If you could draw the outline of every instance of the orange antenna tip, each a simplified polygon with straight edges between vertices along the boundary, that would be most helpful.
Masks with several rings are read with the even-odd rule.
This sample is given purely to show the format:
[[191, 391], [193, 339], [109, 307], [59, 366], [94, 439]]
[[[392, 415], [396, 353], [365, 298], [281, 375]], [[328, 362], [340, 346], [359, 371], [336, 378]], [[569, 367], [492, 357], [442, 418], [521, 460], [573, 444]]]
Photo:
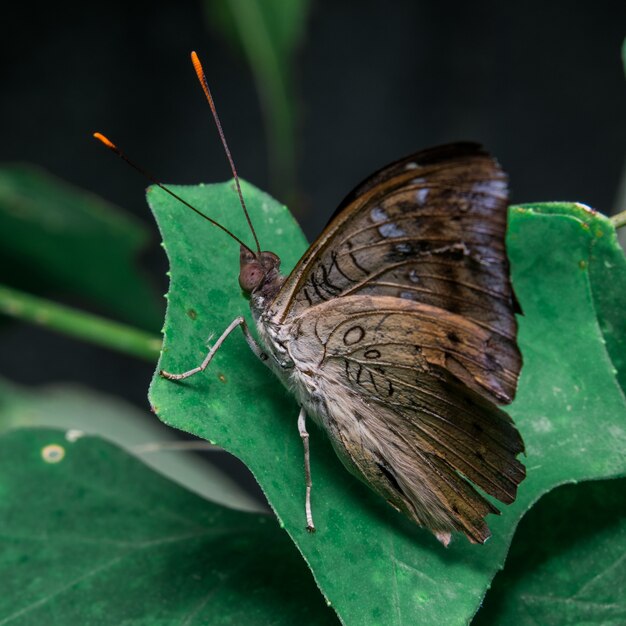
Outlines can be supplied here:
[[198, 56], [195, 51], [191, 51], [191, 60], [197, 75], [200, 77], [203, 75], [203, 69], [200, 61]]
[[102, 143], [107, 147], [115, 151], [117, 151], [117, 147], [106, 137], [100, 133], [96, 131], [93, 135], [94, 138], [98, 140]]
[[201, 85], [207, 99], [212, 109], [214, 108], [213, 100], [210, 92], [203, 68], [200, 61], [198, 56], [195, 51], [191, 51], [191, 57], [192, 63], [198, 79]]
[[203, 73], [203, 69], [200, 61], [195, 51], [191, 51], [191, 58], [194, 69], [199, 79], [202, 80]]

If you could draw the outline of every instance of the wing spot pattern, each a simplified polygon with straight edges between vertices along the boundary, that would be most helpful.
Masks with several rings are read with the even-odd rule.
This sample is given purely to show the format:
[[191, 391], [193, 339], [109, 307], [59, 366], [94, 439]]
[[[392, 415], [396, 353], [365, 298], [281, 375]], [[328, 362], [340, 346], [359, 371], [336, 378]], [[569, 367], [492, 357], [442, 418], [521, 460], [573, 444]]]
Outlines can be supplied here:
[[415, 196], [416, 201], [419, 206], [423, 206], [426, 202], [429, 194], [429, 189], [427, 188], [421, 188], [416, 191]]
[[360, 342], [363, 338], [365, 334], [364, 330], [361, 326], [357, 325], [352, 327], [346, 331], [343, 337], [343, 341], [346, 346], [354, 345]]
[[364, 357], [368, 359], [378, 359], [381, 357], [381, 353], [379, 350], [375, 349], [369, 349], [364, 353]]
[[447, 337], [452, 343], [457, 344], [461, 343], [461, 340], [456, 332], [452, 331], [451, 331], [447, 333]]
[[410, 282], [415, 283], [420, 283], [421, 279], [419, 272], [414, 268], [408, 272], [408, 278]]
[[388, 216], [384, 209], [379, 206], [375, 206], [377, 207], [372, 208], [370, 212], [370, 217], [372, 221], [376, 223], [381, 222], [388, 220]]
[[397, 223], [393, 222], [388, 222], [383, 224], [378, 227], [378, 231], [380, 235], [384, 238], [395, 238], [402, 237], [406, 236], [406, 231], [399, 227]]
[[405, 255], [406, 255], [410, 254], [413, 250], [413, 248], [411, 244], [404, 242], [399, 242], [394, 245], [394, 250], [398, 253]]

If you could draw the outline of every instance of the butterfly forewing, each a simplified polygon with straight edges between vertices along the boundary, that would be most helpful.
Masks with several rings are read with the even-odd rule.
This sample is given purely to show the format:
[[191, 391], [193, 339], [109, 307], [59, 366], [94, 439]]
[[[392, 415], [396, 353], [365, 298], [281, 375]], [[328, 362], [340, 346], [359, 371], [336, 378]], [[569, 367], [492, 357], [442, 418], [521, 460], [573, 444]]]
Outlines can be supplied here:
[[499, 402], [511, 402], [521, 361], [515, 341], [516, 323], [504, 243], [507, 199], [506, 176], [494, 160], [476, 144], [455, 144], [418, 153], [385, 168], [362, 183], [349, 195], [327, 227], [289, 277], [271, 310], [278, 316], [296, 315], [311, 306], [343, 296], [360, 294], [387, 295], [431, 305], [471, 320], [491, 336], [487, 353], [501, 365], [505, 374], [495, 385], [492, 394]]

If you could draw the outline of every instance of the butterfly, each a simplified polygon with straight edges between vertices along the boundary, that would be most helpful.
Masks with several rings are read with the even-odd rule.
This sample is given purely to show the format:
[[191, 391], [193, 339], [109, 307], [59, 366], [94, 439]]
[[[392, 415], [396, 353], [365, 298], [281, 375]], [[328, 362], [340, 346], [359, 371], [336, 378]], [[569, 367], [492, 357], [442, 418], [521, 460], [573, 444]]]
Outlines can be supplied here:
[[[183, 373], [159, 372], [164, 377], [177, 382], [205, 370], [229, 333], [240, 327], [249, 346], [295, 396], [301, 408], [297, 423], [304, 447], [306, 529], [314, 531], [309, 439], [305, 418], [310, 417], [325, 431], [344, 466], [393, 506], [448, 545], [453, 531], [462, 532], [472, 543], [484, 543], [491, 535], [484, 517], [499, 510], [476, 487], [505, 504], [513, 502], [526, 469], [516, 457], [525, 450], [522, 439], [509, 415], [497, 406], [513, 401], [522, 361], [517, 342], [516, 313], [521, 313], [510, 282], [505, 240], [508, 199], [507, 177], [498, 164], [478, 143], [457, 143], [424, 150], [387, 165], [363, 181], [344, 199], [322, 232], [287, 277], [280, 272], [280, 258], [273, 252], [261, 251], [240, 190], [239, 181], [200, 61], [192, 52], [193, 63], [211, 109], [231, 167], [241, 204], [255, 239], [256, 251], [206, 216], [240, 243], [240, 287], [248, 297], [259, 340], [254, 337], [242, 316], [235, 319], [211, 347], [203, 363]], [[115, 146], [100, 134], [99, 139], [127, 160]]]

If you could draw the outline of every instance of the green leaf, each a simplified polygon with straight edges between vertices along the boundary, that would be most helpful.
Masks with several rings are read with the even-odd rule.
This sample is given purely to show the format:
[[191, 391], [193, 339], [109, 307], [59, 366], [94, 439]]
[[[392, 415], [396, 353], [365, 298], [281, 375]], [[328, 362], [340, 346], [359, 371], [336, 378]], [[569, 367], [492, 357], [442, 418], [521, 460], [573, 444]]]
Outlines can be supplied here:
[[[441, 624], [443, 614], [449, 624], [466, 623], [476, 611], [495, 573], [502, 567], [517, 521], [540, 496], [561, 483], [626, 474], [626, 405], [599, 323], [591, 285], [591, 266], [597, 262], [596, 282], [604, 277], [605, 260], [591, 255], [594, 233], [573, 209], [563, 206], [561, 214], [542, 214], [524, 207], [511, 209], [508, 245], [515, 288], [525, 314], [520, 320], [520, 342], [525, 360], [517, 399], [510, 409], [526, 441], [528, 475], [513, 506], [503, 507], [502, 517], [489, 517], [493, 537], [486, 546], [471, 545], [460, 536], [445, 550], [428, 532], [418, 529], [350, 475], [339, 462], [320, 430], [311, 432], [314, 513], [318, 530], [313, 536], [305, 532], [302, 448], [296, 425], [298, 407], [260, 362], [255, 361], [241, 336], [230, 336], [206, 372], [180, 384], [154, 377], [150, 397], [159, 417], [169, 424], [215, 442], [245, 461], [259, 481], [276, 513], [309, 564], [320, 588], [346, 624]], [[220, 333], [234, 317], [246, 312], [247, 304], [238, 292], [238, 248], [212, 227], [201, 228], [197, 217], [181, 208], [157, 189], [150, 189], [147, 197], [159, 223], [170, 261], [172, 278], [165, 331], [165, 349], [159, 366], [170, 371], [183, 371], [198, 364], [206, 353], [204, 343], [209, 332]], [[263, 247], [279, 253], [287, 270], [305, 248], [304, 239], [285, 208], [246, 183], [243, 190]], [[230, 228], [237, 222], [239, 235], [245, 231], [231, 183], [174, 189]], [[614, 297], [626, 309], [623, 290]]]
[[[91, 194], [75, 188], [37, 168], [25, 165], [4, 165], [0, 171], [0, 282], [39, 293], [52, 289], [70, 295], [88, 298], [111, 314], [148, 330], [160, 330], [162, 318], [160, 303], [145, 277], [135, 267], [135, 259], [147, 240], [146, 228], [120, 209]], [[16, 284], [16, 273], [22, 281]]]
[[563, 486], [549, 494], [522, 520], [512, 545], [505, 570], [495, 578], [493, 587], [477, 616], [475, 626], [514, 624], [518, 626], [534, 626], [538, 624], [626, 624], [626, 503], [624, 498], [626, 479]]
[[295, 166], [297, 159], [295, 144], [297, 111], [297, 100], [293, 83], [293, 62], [303, 35], [310, 2], [306, 0], [223, 0], [218, 2], [206, 0], [205, 5], [210, 24], [218, 28], [237, 48], [241, 48], [251, 68], [262, 107], [268, 141], [270, 164], [270, 177], [274, 192], [286, 198], [293, 198], [296, 192], [296, 177]]
[[626, 391], [626, 316], [624, 310], [626, 287], [626, 259], [618, 240], [615, 228], [606, 217], [584, 205], [576, 203], [554, 202], [521, 205], [526, 210], [547, 215], [570, 215], [581, 221], [581, 227], [588, 231], [589, 281], [597, 317], [606, 345], [607, 352], [617, 371], [617, 379], [622, 389]]
[[[197, 443], [204, 443], [205, 449], [211, 445], [203, 442], [184, 441], [173, 431], [156, 422], [151, 415], [137, 409], [124, 401], [82, 387], [57, 384], [39, 388], [20, 387], [0, 378], [0, 434], [14, 429], [39, 427], [64, 429], [67, 439], [72, 440], [86, 435], [98, 435], [142, 459], [144, 463], [190, 490], [212, 501], [238, 510], [259, 512], [266, 510], [227, 474], [207, 458], [201, 458], [192, 451], [198, 449]], [[224, 454], [219, 449], [209, 455]]]
[[100, 439], [82, 438], [71, 443], [57, 430], [19, 430], [0, 436], [0, 581], [0, 623], [21, 626], [48, 624], [146, 625], [257, 624], [333, 624], [334, 617], [324, 604], [295, 549], [270, 517], [231, 511], [205, 501], [156, 474], [133, 457]]

